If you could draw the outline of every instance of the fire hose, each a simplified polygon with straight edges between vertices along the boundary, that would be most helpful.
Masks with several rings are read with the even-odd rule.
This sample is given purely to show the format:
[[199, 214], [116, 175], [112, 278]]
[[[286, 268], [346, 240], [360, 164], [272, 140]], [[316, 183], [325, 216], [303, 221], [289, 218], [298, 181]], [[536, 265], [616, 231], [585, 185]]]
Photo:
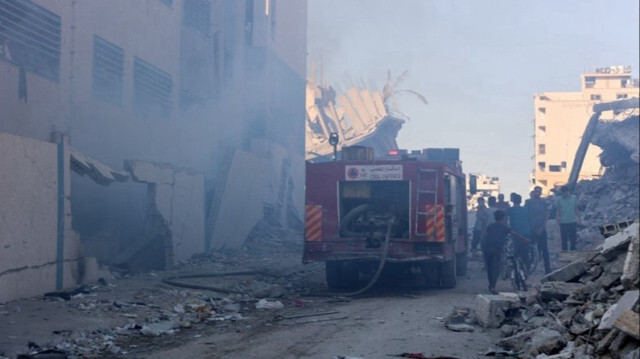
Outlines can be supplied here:
[[391, 232], [392, 227], [395, 221], [395, 216], [391, 216], [387, 223], [387, 229], [383, 246], [382, 252], [382, 256], [379, 263], [378, 268], [376, 272], [373, 277], [366, 286], [359, 290], [354, 292], [343, 294], [345, 296], [356, 296], [361, 294], [367, 291], [376, 284], [381, 274], [387, 259]]

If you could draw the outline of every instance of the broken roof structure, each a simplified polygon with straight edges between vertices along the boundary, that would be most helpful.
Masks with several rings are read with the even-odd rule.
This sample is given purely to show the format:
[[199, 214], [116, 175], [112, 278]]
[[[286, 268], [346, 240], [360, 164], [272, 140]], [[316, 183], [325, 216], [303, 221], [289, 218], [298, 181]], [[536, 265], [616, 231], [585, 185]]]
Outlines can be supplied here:
[[[352, 86], [342, 93], [337, 93], [331, 85], [316, 83], [312, 76], [307, 82], [306, 95], [306, 160], [317, 161], [328, 160], [333, 154], [333, 147], [329, 142], [330, 133], [338, 133], [341, 147], [359, 145], [372, 147], [376, 156], [388, 153], [389, 150], [398, 148], [396, 137], [406, 118], [395, 111], [390, 111], [389, 100], [396, 92], [394, 87], [406, 73], [391, 83], [391, 75], [382, 91], [368, 89], [361, 86]], [[427, 103], [423, 96], [411, 91], [415, 95], [423, 102]]]

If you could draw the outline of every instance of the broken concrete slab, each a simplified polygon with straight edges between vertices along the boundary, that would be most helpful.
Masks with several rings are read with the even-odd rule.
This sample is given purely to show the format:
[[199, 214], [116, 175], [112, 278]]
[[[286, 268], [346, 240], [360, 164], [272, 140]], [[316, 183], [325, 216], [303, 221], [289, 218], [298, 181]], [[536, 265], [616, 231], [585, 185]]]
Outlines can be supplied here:
[[563, 300], [570, 296], [573, 292], [582, 289], [585, 285], [581, 283], [572, 283], [556, 281], [550, 281], [542, 284], [540, 289], [539, 294], [542, 300], [548, 300], [552, 299]]
[[603, 268], [599, 265], [591, 265], [586, 272], [579, 280], [582, 283], [587, 283], [587, 282], [596, 280], [603, 272]]
[[86, 175], [92, 179], [97, 183], [103, 185], [108, 185], [113, 182], [117, 181], [120, 182], [124, 182], [129, 179], [129, 175], [124, 171], [111, 169], [108, 165], [90, 157], [71, 147], [69, 147], [70, 156], [70, 165], [72, 170], [80, 175]]
[[489, 295], [480, 294], [476, 296], [475, 315], [476, 319], [482, 326], [496, 328], [500, 326], [506, 315], [505, 312], [510, 309], [520, 307], [519, 299], [517, 295], [513, 296], [507, 294]]
[[631, 240], [627, 253], [624, 264], [623, 269], [623, 273], [621, 277], [621, 281], [623, 285], [626, 289], [630, 289], [635, 286], [636, 287], [640, 287], [640, 266], [637, 264], [640, 263], [640, 235], [636, 232]]
[[558, 351], [567, 344], [567, 340], [557, 331], [546, 328], [542, 328], [535, 331], [529, 342], [527, 344], [527, 351], [530, 355], [547, 354], [551, 354]]
[[631, 241], [634, 236], [638, 236], [639, 226], [638, 222], [633, 224], [612, 236], [605, 239], [604, 243], [601, 246], [601, 253], [606, 259], [612, 260], [620, 254], [626, 252], [629, 245]]
[[560, 281], [569, 282], [577, 278], [587, 271], [589, 267], [584, 259], [580, 259], [575, 261], [544, 276], [540, 281], [542, 283], [550, 281]]
[[619, 299], [617, 303], [611, 306], [604, 314], [600, 323], [598, 327], [599, 330], [607, 329], [611, 329], [614, 323], [623, 313], [632, 309], [638, 302], [640, 294], [640, 291], [636, 290], [626, 292], [620, 299]]
[[633, 337], [637, 340], [640, 340], [640, 316], [639, 314], [629, 310], [627, 310], [620, 314], [620, 316], [613, 322], [613, 327]]
[[530, 331], [525, 331], [512, 336], [500, 339], [497, 343], [498, 346], [508, 349], [515, 349], [519, 350], [525, 347], [526, 343], [532, 338], [536, 331], [537, 330], [528, 330]]
[[557, 261], [562, 265], [566, 265], [576, 261], [582, 260], [587, 263], [592, 261], [600, 252], [599, 250], [581, 250], [577, 251], [562, 251], [557, 254]]

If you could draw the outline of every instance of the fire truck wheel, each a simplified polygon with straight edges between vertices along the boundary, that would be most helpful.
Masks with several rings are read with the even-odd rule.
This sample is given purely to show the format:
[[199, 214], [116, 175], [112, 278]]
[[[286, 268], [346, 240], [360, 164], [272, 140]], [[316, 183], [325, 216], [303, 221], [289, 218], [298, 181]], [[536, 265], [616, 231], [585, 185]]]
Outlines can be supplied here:
[[437, 263], [424, 263], [422, 267], [423, 275], [425, 282], [425, 287], [429, 289], [438, 288], [439, 284], [438, 265]]
[[465, 276], [467, 271], [467, 262], [468, 258], [466, 252], [464, 252], [456, 254], [456, 272], [457, 276]]
[[455, 255], [452, 260], [446, 261], [440, 264], [441, 272], [441, 279], [442, 287], [448, 289], [455, 288], [457, 283], [456, 282], [456, 266]]
[[327, 284], [330, 289], [343, 289], [354, 288], [357, 284], [359, 277], [359, 270], [357, 265], [344, 261], [327, 261], [325, 264], [325, 270]]

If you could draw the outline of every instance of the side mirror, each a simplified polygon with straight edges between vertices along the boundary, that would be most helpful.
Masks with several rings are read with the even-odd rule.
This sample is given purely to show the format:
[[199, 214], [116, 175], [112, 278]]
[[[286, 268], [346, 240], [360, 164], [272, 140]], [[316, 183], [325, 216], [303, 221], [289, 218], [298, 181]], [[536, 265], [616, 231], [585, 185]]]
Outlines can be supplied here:
[[469, 193], [473, 195], [477, 193], [477, 176], [472, 174], [470, 175], [469, 176]]

